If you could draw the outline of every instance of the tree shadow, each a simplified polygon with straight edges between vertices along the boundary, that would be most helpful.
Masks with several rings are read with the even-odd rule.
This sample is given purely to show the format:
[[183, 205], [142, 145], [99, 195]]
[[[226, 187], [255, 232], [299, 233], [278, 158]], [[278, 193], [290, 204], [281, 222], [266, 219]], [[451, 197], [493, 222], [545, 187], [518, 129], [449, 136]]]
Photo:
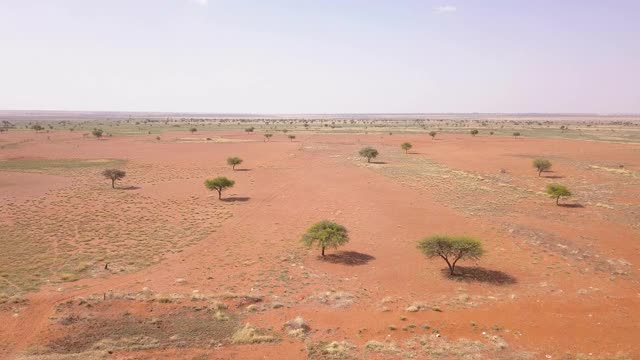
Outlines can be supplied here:
[[245, 202], [250, 200], [250, 197], [225, 197], [227, 198], [222, 198], [221, 201], [226, 202]]
[[124, 187], [119, 187], [116, 189], [128, 191], [131, 190], [138, 190], [142, 188], [138, 186], [128, 186]]
[[509, 285], [517, 283], [517, 279], [510, 275], [500, 271], [486, 269], [482, 267], [470, 267], [456, 266], [455, 275], [451, 275], [448, 268], [443, 268], [441, 272], [443, 276], [449, 279], [464, 282], [478, 282], [487, 283], [495, 285]]
[[563, 203], [559, 203], [558, 206], [562, 207], [571, 208], [584, 208], [585, 206], [581, 204], [576, 203], [570, 204]]
[[558, 175], [547, 175], [543, 176], [544, 178], [553, 179], [560, 179], [564, 178], [564, 176]]
[[251, 169], [243, 168], [241, 169], [235, 169], [235, 171], [240, 172], [245, 172], [253, 170]]
[[325, 255], [325, 257], [319, 256], [318, 259], [328, 262], [336, 264], [340, 264], [352, 266], [357, 266], [364, 265], [376, 258], [372, 256], [367, 254], [353, 251], [341, 251], [336, 253]]
[[387, 164], [387, 162], [381, 161], [372, 161], [368, 163], [375, 164]]

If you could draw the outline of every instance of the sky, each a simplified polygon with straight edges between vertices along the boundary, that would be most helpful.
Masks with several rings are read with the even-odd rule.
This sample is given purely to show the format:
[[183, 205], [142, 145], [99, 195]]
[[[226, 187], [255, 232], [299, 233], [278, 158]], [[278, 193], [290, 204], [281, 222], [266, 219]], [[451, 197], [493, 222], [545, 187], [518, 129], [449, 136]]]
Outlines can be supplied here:
[[640, 113], [640, 1], [542, 0], [473, 0], [467, 1], [365, 0], [0, 0], [0, 110], [77, 110], [241, 113], [430, 113], [439, 112], [534, 113]]

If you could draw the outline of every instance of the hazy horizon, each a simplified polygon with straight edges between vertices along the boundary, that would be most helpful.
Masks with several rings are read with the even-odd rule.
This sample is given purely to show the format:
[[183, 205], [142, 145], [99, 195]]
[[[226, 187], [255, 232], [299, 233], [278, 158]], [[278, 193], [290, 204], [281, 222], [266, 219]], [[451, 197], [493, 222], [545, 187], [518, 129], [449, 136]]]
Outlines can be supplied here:
[[8, 56], [0, 57], [0, 109], [23, 111], [92, 111], [233, 114], [617, 114], [640, 114], [640, 40], [640, 24], [635, 17], [640, 11], [640, 2], [622, 1], [611, 4], [593, 1], [484, 2], [458, 1], [329, 1], [325, 2], [275, 1], [152, 0], [124, 1], [38, 0], [28, 1], [0, 0], [0, 45]]

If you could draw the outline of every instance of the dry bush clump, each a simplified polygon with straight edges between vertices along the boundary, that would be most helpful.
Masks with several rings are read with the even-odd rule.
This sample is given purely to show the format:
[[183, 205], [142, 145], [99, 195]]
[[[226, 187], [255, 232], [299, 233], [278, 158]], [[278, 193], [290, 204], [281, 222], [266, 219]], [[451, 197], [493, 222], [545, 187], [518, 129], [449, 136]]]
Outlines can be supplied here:
[[308, 358], [311, 360], [342, 360], [354, 358], [353, 352], [356, 350], [356, 346], [349, 342], [345, 341], [337, 342], [339, 341], [333, 341], [331, 342], [320, 342], [312, 343], [307, 345]]
[[234, 344], [251, 344], [271, 342], [275, 342], [279, 340], [276, 336], [270, 334], [263, 330], [261, 330], [247, 323], [245, 326], [239, 329], [235, 332], [231, 338], [231, 342]]
[[352, 305], [355, 301], [355, 296], [350, 293], [342, 291], [327, 291], [325, 292], [317, 293], [313, 295], [308, 298], [309, 301], [318, 303], [330, 306], [337, 308], [346, 307]]
[[286, 322], [283, 326], [284, 330], [286, 331], [288, 336], [299, 338], [304, 338], [310, 330], [309, 326], [306, 322], [301, 316], [298, 316], [294, 319]]

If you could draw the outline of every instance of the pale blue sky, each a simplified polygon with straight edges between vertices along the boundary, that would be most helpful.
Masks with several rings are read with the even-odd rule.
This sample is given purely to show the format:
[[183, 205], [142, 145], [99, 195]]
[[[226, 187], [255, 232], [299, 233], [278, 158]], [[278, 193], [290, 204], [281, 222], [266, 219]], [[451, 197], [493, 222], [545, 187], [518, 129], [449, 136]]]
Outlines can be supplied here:
[[640, 1], [517, 1], [477, 0], [473, 1], [277, 0], [0, 0], [0, 109], [42, 109], [264, 113], [429, 112], [561, 112], [640, 113]]

